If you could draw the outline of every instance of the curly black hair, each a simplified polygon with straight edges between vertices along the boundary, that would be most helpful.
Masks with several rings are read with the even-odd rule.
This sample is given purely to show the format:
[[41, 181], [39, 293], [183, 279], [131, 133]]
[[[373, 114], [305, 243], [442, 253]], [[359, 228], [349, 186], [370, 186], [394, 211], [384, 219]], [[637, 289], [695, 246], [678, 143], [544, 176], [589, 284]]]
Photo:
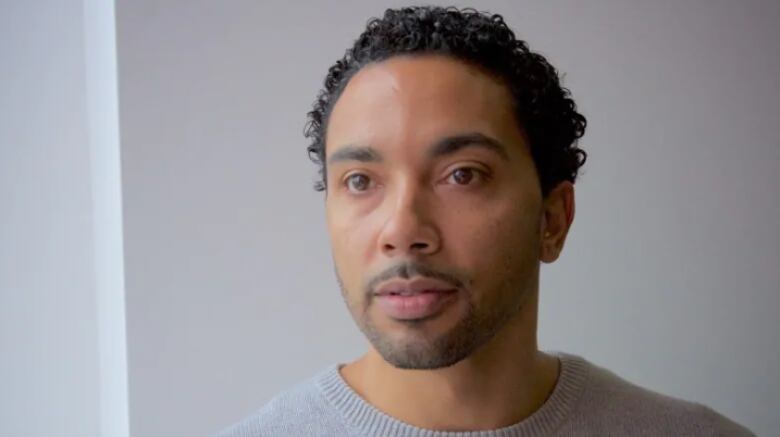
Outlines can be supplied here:
[[307, 149], [310, 158], [319, 166], [320, 180], [315, 183], [315, 190], [322, 191], [327, 188], [325, 161], [325, 135], [329, 115], [350, 78], [364, 66], [403, 54], [443, 54], [478, 67], [500, 79], [506, 84], [512, 96], [517, 120], [529, 139], [532, 157], [538, 172], [543, 198], [562, 180], [575, 182], [579, 168], [586, 162], [587, 154], [577, 146], [577, 141], [585, 132], [586, 118], [579, 113], [568, 89], [561, 86], [557, 70], [541, 55], [529, 50], [526, 42], [517, 39], [501, 15], [481, 12], [471, 8], [459, 9], [452, 7], [417, 6], [386, 10], [383, 17], [369, 19], [365, 30], [346, 53], [330, 68], [308, 118], [303, 134], [312, 141]]

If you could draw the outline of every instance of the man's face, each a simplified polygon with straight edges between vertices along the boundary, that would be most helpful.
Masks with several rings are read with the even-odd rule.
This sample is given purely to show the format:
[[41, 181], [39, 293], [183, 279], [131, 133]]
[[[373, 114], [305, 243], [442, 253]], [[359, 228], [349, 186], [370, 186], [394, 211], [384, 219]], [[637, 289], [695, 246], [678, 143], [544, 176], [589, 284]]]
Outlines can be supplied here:
[[509, 92], [501, 82], [471, 66], [443, 56], [398, 56], [362, 68], [348, 83], [330, 115], [326, 140], [327, 187], [326, 212], [337, 276], [345, 300], [358, 326], [384, 360], [399, 368], [432, 369], [452, 365], [465, 358], [487, 342], [515, 316], [537, 287], [542, 201], [538, 178], [525, 138], [514, 117]]

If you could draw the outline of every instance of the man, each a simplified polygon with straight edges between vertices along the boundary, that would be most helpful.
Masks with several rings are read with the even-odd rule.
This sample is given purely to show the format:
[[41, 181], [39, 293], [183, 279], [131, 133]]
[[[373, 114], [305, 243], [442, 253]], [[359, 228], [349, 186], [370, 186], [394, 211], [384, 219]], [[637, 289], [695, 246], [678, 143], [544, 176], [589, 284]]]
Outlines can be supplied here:
[[587, 126], [552, 65], [516, 38], [500, 16], [450, 8], [413, 7], [386, 11], [384, 18], [371, 20], [350, 51], [330, 69], [307, 126], [310, 156], [321, 166], [318, 188], [325, 191], [327, 220], [338, 281], [352, 317], [371, 344], [367, 353], [352, 363], [334, 365], [281, 394], [254, 415], [222, 433], [226, 436], [393, 436], [699, 435], [750, 436], [750, 431], [705, 406], [655, 393], [630, 383], [575, 354], [540, 352], [536, 340], [539, 265], [557, 260], [573, 220], [575, 207], [573, 184], [587, 154], [575, 145]]

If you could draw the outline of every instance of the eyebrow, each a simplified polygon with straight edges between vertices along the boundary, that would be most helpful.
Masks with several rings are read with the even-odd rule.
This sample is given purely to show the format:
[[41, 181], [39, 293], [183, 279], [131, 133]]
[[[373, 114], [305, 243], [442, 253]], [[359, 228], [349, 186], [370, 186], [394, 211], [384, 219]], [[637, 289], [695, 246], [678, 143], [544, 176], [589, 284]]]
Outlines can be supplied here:
[[365, 146], [361, 146], [347, 145], [334, 152], [328, 159], [328, 164], [332, 165], [337, 162], [349, 161], [370, 162], [378, 162], [382, 161], [381, 155], [373, 148]]
[[460, 150], [469, 147], [477, 147], [486, 149], [495, 153], [505, 160], [510, 159], [505, 146], [497, 140], [477, 132], [446, 137], [436, 142], [430, 149], [428, 153], [430, 159], [453, 154]]
[[[506, 148], [502, 143], [495, 139], [477, 132], [463, 134], [446, 137], [439, 140], [431, 146], [428, 152], [428, 158], [436, 158], [453, 154], [463, 149], [470, 147], [484, 148], [495, 153], [505, 160], [509, 159]], [[339, 149], [332, 154], [327, 161], [329, 165], [339, 162], [348, 161], [371, 162], [381, 162], [383, 158], [380, 153], [371, 147], [367, 146], [363, 146], [347, 145]]]

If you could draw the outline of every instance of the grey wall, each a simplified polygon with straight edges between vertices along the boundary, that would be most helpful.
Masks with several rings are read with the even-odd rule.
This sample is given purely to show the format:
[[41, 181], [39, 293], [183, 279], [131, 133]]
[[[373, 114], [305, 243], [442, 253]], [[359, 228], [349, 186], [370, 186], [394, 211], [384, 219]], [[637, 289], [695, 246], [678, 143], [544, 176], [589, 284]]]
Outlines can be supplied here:
[[[780, 7], [773, 1], [688, 1], [623, 2], [603, 1], [482, 1], [475, 6], [503, 14], [516, 32], [560, 68], [590, 124], [581, 145], [591, 154], [577, 189], [577, 216], [561, 260], [542, 269], [539, 343], [543, 349], [576, 352], [639, 384], [678, 397], [705, 403], [764, 436], [778, 429], [780, 346], [776, 313], [780, 305], [780, 234], [776, 229], [780, 201], [775, 184], [780, 162], [778, 100]], [[332, 272], [320, 194], [310, 189], [316, 170], [307, 160], [302, 130], [306, 114], [329, 66], [357, 36], [367, 19], [400, 2], [231, 2], [130, 0], [117, 2], [126, 263], [131, 431], [134, 436], [204, 436], [255, 410], [277, 392], [332, 362], [350, 360], [361, 354], [366, 344], [344, 308]]]
[[128, 429], [120, 180], [114, 12], [113, 3], [100, 0], [71, 0], [63, 1], [3, 2], [0, 14], [0, 436], [127, 437]]

